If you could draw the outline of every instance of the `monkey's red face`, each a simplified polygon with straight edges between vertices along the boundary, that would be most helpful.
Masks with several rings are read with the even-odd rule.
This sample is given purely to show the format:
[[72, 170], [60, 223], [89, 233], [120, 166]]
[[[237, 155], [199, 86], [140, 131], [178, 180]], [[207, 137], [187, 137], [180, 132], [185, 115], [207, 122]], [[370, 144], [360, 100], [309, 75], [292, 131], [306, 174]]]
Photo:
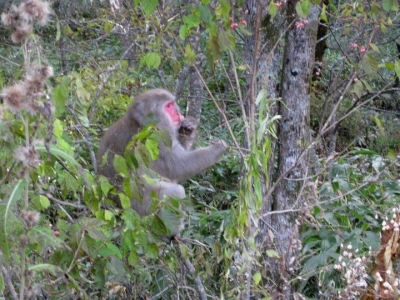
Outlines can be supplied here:
[[180, 113], [178, 109], [177, 108], [175, 101], [172, 100], [165, 103], [163, 108], [165, 113], [169, 116], [173, 124], [178, 127], [179, 125], [180, 127], [181, 122], [184, 118]]

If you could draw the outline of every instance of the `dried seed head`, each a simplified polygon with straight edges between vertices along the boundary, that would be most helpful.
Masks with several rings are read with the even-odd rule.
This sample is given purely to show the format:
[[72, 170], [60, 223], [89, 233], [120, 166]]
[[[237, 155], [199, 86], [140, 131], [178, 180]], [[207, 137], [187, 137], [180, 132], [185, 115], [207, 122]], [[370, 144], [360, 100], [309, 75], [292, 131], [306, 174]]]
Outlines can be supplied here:
[[11, 40], [15, 43], [19, 43], [21, 42], [31, 35], [33, 31], [33, 29], [32, 25], [25, 23], [20, 23], [15, 29], [11, 35]]
[[2, 91], [1, 96], [5, 105], [6, 108], [12, 111], [19, 111], [23, 108], [25, 99], [26, 97], [26, 93], [25, 86], [22, 84], [17, 84], [15, 85], [7, 88]]
[[20, 245], [21, 247], [25, 247], [29, 242], [29, 239], [27, 235], [21, 235], [20, 238]]
[[45, 81], [50, 77], [53, 75], [53, 68], [50, 66], [45, 66], [33, 65], [33, 67], [29, 70], [28, 71], [28, 75], [27, 73], [26, 79], [30, 81], [35, 81], [43, 83]]
[[12, 24], [13, 18], [11, 14], [6, 13], [2, 13], [1, 18], [1, 22], [2, 20], [3, 25], [8, 26]]
[[49, 3], [38, 0], [26, 0], [25, 2], [21, 4], [21, 10], [23, 14], [25, 14], [32, 19], [36, 19], [39, 24], [43, 25], [47, 24], [49, 17], [50, 14]]
[[21, 213], [21, 217], [29, 227], [31, 227], [37, 224], [39, 224], [38, 223], [40, 219], [40, 213], [36, 211], [32, 211], [22, 210]]
[[15, 158], [24, 164], [25, 166], [30, 167], [36, 167], [39, 163], [40, 162], [38, 153], [36, 149], [33, 145], [31, 145], [27, 147], [22, 146], [16, 149]]
[[8, 13], [2, 13], [1, 19], [3, 24], [7, 26], [16, 26], [20, 21], [21, 23], [21, 17], [20, 8], [15, 6], [16, 5], [12, 5], [10, 11], [12, 12]]

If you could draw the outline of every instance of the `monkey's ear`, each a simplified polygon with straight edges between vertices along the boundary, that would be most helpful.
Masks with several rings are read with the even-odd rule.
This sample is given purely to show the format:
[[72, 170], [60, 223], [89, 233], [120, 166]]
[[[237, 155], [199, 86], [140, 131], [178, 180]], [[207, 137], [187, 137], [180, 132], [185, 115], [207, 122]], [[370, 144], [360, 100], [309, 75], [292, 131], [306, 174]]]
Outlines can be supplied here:
[[135, 101], [131, 106], [129, 109], [129, 117], [131, 120], [135, 120], [137, 122], [142, 126], [143, 125], [144, 117], [146, 117], [144, 111], [144, 103], [141, 101]]

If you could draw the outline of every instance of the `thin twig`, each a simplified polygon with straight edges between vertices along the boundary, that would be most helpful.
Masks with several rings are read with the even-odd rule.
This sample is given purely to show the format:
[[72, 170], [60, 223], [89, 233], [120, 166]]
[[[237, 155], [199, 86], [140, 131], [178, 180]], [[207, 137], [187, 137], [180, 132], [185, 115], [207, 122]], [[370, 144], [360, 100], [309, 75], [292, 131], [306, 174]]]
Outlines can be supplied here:
[[57, 203], [57, 204], [74, 207], [80, 209], [87, 209], [87, 207], [85, 205], [72, 203], [60, 200], [54, 197], [50, 192], [44, 191], [39, 191], [39, 194], [45, 196], [51, 200]]
[[1, 267], [2, 273], [6, 283], [14, 300], [18, 300], [18, 296], [17, 292], [16, 292], [14, 287], [10, 276], [8, 271], [4, 265], [2, 263]]
[[198, 274], [196, 277], [196, 271], [193, 265], [189, 260], [189, 259], [184, 257], [179, 246], [179, 244], [174, 244], [178, 252], [180, 257], [186, 268], [191, 276], [193, 276], [196, 289], [198, 293], [199, 297], [200, 300], [207, 300], [207, 297], [204, 286]]

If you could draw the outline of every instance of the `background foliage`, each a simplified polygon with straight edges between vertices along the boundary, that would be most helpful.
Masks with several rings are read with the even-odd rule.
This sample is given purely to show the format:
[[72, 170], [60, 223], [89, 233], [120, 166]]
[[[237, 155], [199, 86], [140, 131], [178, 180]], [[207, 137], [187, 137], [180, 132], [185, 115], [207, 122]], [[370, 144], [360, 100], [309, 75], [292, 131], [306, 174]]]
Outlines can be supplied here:
[[[266, 171], [276, 154], [277, 126], [281, 121], [273, 107], [283, 99], [268, 98], [264, 89], [257, 90], [255, 119], [247, 119], [250, 68], [245, 54], [251, 51], [244, 40], [258, 30], [269, 36], [267, 22], [278, 23], [284, 15], [285, 1], [262, 1], [266, 15], [261, 23], [247, 23], [251, 1], [136, 1], [53, 1], [50, 6], [41, 7], [50, 17], [44, 21], [39, 14], [23, 19], [34, 29], [19, 40], [11, 35], [22, 28], [13, 21], [0, 27], [0, 83], [2, 102], [0, 109], [0, 263], [0, 298], [9, 299], [195, 299], [206, 296], [211, 299], [245, 299], [244, 290], [257, 299], [273, 299], [276, 285], [260, 257], [280, 262], [281, 255], [273, 242], [265, 249], [258, 248], [255, 239], [260, 232], [249, 225], [259, 217], [267, 186], [278, 180]], [[294, 225], [299, 226], [302, 248], [295, 260], [297, 265], [293, 295], [307, 299], [380, 299], [376, 291], [388, 289], [386, 282], [394, 289], [390, 297], [397, 297], [397, 247], [392, 247], [385, 257], [379, 250], [396, 240], [399, 193], [399, 80], [400, 74], [398, 30], [399, 7], [396, 1], [303, 1], [296, 2], [297, 18], [306, 19], [312, 6], [317, 5], [321, 9], [318, 40], [310, 85], [310, 124], [313, 140], [305, 148], [315, 151], [317, 159], [309, 162], [310, 175], [304, 189], [305, 201], [298, 209], [286, 208], [298, 212]], [[156, 203], [160, 207], [167, 207], [172, 214], [162, 220], [155, 213], [143, 218], [129, 207], [117, 208], [106, 196], [113, 188], [105, 178], [96, 176], [94, 155], [103, 132], [123, 114], [134, 96], [149, 88], [164, 87], [176, 93], [181, 107], [190, 110], [194, 96], [190, 74], [197, 74], [203, 84], [198, 147], [219, 139], [227, 140], [232, 147], [231, 152], [209, 171], [184, 183], [188, 198], [183, 212], [177, 209], [177, 202]], [[185, 228], [179, 240], [168, 245], [159, 238], [184, 213]], [[29, 105], [10, 101], [10, 87], [36, 83], [23, 98]], [[153, 150], [146, 141], [157, 138], [151, 130], [142, 136], [143, 155]], [[10, 1], [4, 1], [0, 7], [6, 13], [14, 13]], [[378, 280], [375, 270], [382, 270], [394, 276]], [[120, 171], [128, 176], [127, 161], [121, 158]], [[285, 38], [283, 32], [275, 48], [281, 47]], [[252, 136], [245, 135], [248, 128], [255, 129]], [[260, 234], [273, 236], [271, 231]], [[282, 30], [289, 30], [289, 23]]]

